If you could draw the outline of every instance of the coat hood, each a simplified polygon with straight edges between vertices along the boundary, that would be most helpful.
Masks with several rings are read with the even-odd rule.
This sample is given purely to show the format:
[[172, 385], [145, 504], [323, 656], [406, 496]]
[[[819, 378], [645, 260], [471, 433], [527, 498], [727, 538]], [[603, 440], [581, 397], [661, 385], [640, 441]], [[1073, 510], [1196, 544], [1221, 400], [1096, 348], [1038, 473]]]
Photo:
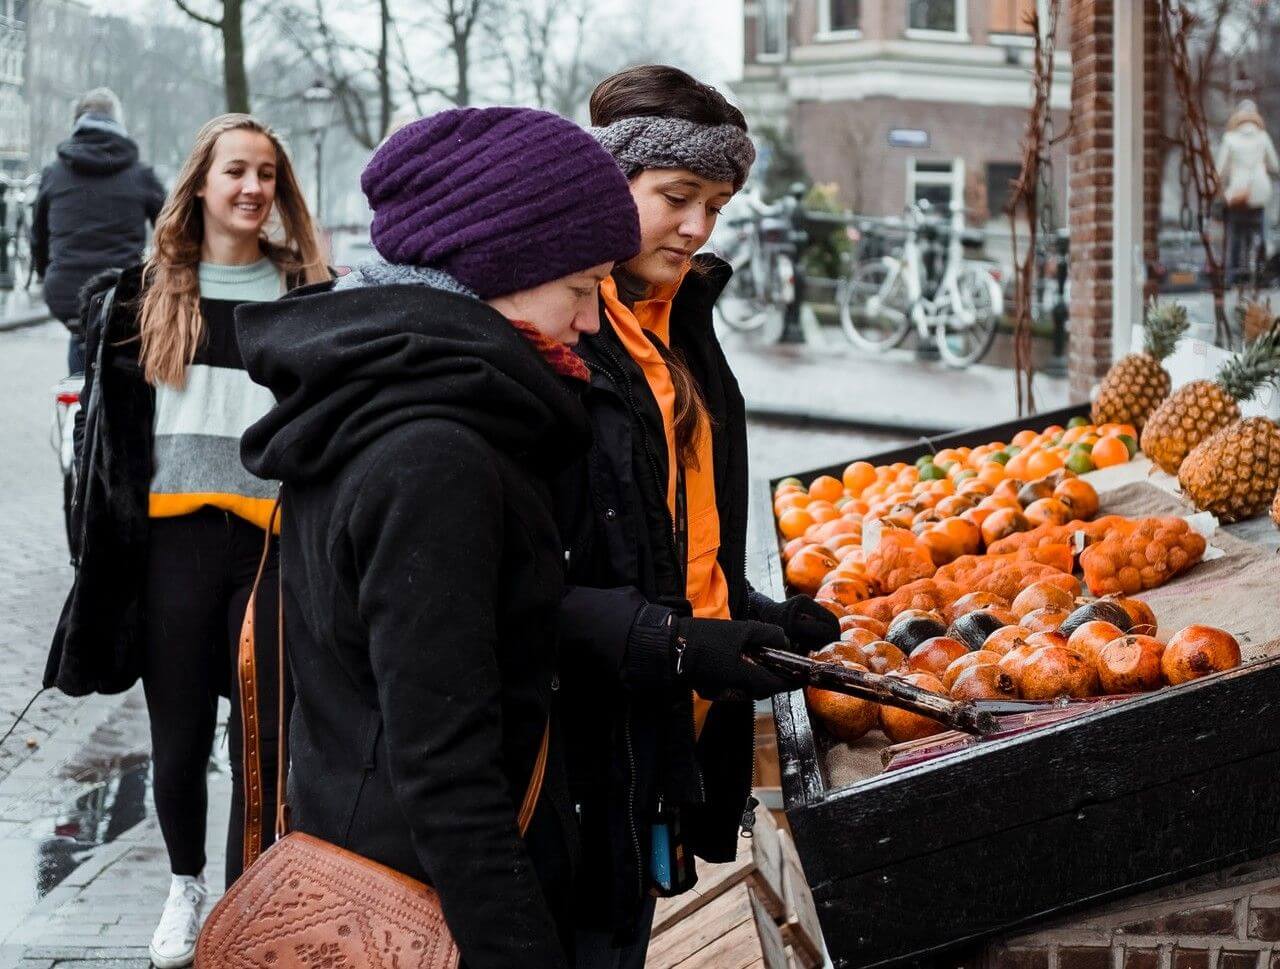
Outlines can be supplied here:
[[139, 153], [136, 143], [112, 125], [98, 125], [88, 124], [77, 128], [71, 137], [57, 147], [57, 155], [68, 167], [80, 173], [90, 175], [108, 175], [125, 169], [137, 162]]
[[502, 315], [475, 299], [407, 283], [332, 292], [332, 282], [304, 288], [274, 303], [245, 304], [236, 309], [237, 336], [245, 368], [253, 379], [273, 391], [278, 405], [245, 432], [241, 446], [242, 463], [260, 477], [288, 482], [330, 477], [364, 447], [405, 423], [425, 419], [448, 419], [473, 428], [496, 448], [553, 473], [585, 451], [590, 436], [581, 399]]

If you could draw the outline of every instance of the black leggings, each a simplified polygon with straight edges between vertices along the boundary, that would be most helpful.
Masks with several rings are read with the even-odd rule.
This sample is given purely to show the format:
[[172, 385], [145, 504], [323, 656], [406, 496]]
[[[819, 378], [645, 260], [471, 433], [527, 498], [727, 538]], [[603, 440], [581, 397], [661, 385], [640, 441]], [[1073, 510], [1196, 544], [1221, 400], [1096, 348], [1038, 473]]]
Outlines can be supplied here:
[[[154, 768], [154, 799], [173, 874], [196, 875], [204, 869], [207, 802], [206, 777], [214, 739], [218, 694], [231, 696], [229, 743], [233, 788], [226, 852], [226, 883], [229, 888], [242, 871], [244, 808], [241, 726], [236, 671], [240, 630], [263, 546], [263, 530], [235, 516], [213, 508], [192, 514], [151, 520], [146, 608], [147, 641], [143, 680], [150, 722]], [[277, 544], [275, 540], [258, 597], [255, 621], [263, 793], [262, 843], [265, 848], [274, 838], [277, 749]]]

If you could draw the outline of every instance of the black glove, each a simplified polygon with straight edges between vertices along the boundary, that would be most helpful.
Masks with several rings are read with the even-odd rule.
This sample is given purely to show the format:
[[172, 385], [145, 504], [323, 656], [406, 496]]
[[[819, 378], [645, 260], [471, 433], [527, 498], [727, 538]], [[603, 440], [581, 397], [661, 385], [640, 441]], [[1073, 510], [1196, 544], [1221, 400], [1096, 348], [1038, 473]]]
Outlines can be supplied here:
[[690, 618], [680, 618], [674, 624], [673, 652], [676, 674], [703, 697], [713, 700], [742, 699], [762, 700], [802, 685], [802, 680], [781, 676], [766, 670], [743, 656], [760, 647], [788, 650], [786, 635], [776, 626], [761, 622]]
[[792, 644], [790, 648], [794, 652], [805, 655], [840, 639], [841, 632], [838, 619], [828, 610], [806, 595], [794, 596], [782, 603], [776, 602], [753, 589], [750, 594], [750, 602], [759, 618], [763, 621], [780, 627]]

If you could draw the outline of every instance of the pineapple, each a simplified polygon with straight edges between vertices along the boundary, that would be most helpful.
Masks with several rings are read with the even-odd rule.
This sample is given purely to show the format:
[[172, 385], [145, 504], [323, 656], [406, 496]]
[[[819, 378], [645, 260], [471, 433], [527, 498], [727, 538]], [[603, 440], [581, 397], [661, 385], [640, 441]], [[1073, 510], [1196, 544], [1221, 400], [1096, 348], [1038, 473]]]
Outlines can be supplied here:
[[1195, 380], [1181, 387], [1156, 408], [1149, 418], [1141, 434], [1141, 449], [1160, 468], [1171, 474], [1177, 474], [1182, 461], [1195, 446], [1219, 429], [1240, 420], [1238, 401], [1247, 400], [1263, 385], [1276, 383], [1280, 376], [1280, 328], [1274, 327], [1224, 364], [1215, 380]]
[[1280, 487], [1280, 430], [1273, 421], [1264, 417], [1252, 417], [1234, 423], [1215, 432], [1195, 447], [1182, 463], [1178, 476], [1181, 487], [1198, 509], [1211, 512], [1224, 522], [1232, 522], [1256, 516], [1266, 511]]
[[1271, 517], [1274, 524], [1280, 529], [1280, 490], [1278, 490], [1273, 501], [1271, 508]]
[[1144, 352], [1128, 354], [1112, 366], [1102, 380], [1097, 397], [1092, 407], [1093, 424], [1115, 423], [1132, 424], [1140, 433], [1151, 412], [1171, 393], [1171, 378], [1160, 363], [1172, 352], [1178, 340], [1190, 325], [1185, 307], [1175, 304], [1158, 305], [1154, 299], [1148, 305], [1145, 321]]
[[1265, 302], [1249, 301], [1240, 305], [1237, 310], [1243, 342], [1247, 345], [1254, 342], [1268, 331], [1275, 325], [1276, 317], [1271, 311], [1270, 300]]

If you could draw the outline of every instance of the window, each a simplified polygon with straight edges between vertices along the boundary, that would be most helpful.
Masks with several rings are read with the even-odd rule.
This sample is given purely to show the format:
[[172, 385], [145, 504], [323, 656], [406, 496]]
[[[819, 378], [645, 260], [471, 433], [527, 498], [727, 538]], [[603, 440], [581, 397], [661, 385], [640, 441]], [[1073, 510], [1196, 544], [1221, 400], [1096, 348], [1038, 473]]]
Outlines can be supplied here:
[[1021, 164], [1014, 162], [993, 162], [986, 165], [986, 183], [987, 207], [990, 218], [997, 218], [1006, 215], [1006, 210], [1012, 196], [1014, 183], [1021, 175]]
[[759, 60], [781, 60], [786, 56], [787, 20], [786, 0], [759, 0], [758, 28], [759, 32]]
[[964, 34], [967, 28], [964, 16], [964, 0], [908, 0], [908, 33], [919, 31], [933, 33]]
[[913, 158], [908, 160], [907, 187], [907, 200], [909, 204], [926, 198], [933, 206], [949, 211], [952, 205], [961, 205], [963, 198], [963, 161], [958, 159], [952, 161], [918, 160]]
[[860, 31], [860, 0], [820, 0], [820, 34], [846, 33], [856, 33]]
[[993, 34], [1017, 34], [1030, 35], [1029, 17], [1037, 9], [1037, 0], [990, 0], [990, 29]]

